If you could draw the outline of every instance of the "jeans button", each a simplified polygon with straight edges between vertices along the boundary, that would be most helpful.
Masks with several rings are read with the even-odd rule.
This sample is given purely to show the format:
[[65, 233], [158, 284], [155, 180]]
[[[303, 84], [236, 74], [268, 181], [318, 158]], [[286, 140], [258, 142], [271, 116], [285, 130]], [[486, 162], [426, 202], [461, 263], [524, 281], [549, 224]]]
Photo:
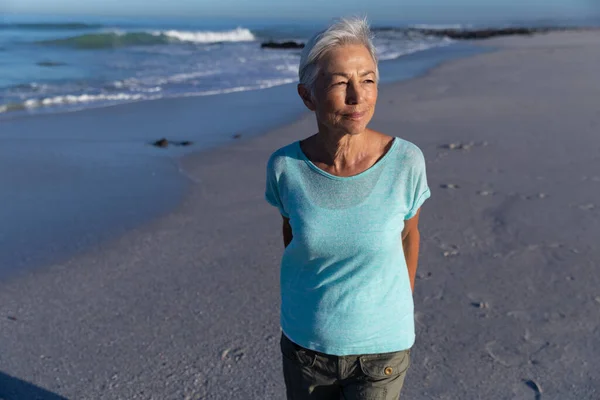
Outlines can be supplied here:
[[389, 375], [388, 376], [392, 374], [393, 370], [391, 367], [386, 367], [384, 371], [385, 375]]

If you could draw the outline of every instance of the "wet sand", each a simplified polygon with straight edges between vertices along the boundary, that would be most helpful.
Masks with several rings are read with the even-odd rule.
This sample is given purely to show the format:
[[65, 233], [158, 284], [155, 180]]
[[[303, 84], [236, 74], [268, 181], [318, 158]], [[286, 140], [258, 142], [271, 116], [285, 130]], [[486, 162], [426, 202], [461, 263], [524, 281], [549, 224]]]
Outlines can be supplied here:
[[[480, 44], [497, 48], [495, 52], [450, 62], [415, 80], [382, 86], [373, 128], [415, 142], [425, 153], [432, 196], [424, 205], [421, 216], [421, 250], [415, 295], [417, 338], [403, 396], [408, 399], [598, 399], [600, 287], [598, 238], [600, 234], [600, 116], [598, 102], [600, 95], [600, 32], [542, 34], [531, 38], [494, 39]], [[283, 248], [279, 214], [263, 200], [265, 162], [273, 150], [315, 132], [314, 117], [308, 115], [288, 126], [211, 151], [185, 156], [179, 165], [191, 183], [178, 209], [77, 257], [0, 284], [0, 398], [20, 399], [32, 394], [51, 399], [284, 399], [279, 350], [279, 259]]]

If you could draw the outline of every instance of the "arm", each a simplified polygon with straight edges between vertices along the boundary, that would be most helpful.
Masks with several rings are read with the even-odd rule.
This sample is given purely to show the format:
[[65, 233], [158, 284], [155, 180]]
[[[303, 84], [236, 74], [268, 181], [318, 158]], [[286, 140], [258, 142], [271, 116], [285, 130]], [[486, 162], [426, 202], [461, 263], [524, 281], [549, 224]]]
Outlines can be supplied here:
[[284, 247], [287, 247], [293, 238], [291, 226], [289, 222], [289, 218], [283, 217], [282, 215], [283, 221], [283, 227], [282, 231], [283, 235]]
[[420, 242], [420, 234], [418, 228], [418, 223], [420, 212], [420, 208], [415, 215], [410, 219], [405, 221], [405, 225], [402, 234], [402, 244], [408, 270], [411, 287], [414, 293], [414, 287], [417, 267]]

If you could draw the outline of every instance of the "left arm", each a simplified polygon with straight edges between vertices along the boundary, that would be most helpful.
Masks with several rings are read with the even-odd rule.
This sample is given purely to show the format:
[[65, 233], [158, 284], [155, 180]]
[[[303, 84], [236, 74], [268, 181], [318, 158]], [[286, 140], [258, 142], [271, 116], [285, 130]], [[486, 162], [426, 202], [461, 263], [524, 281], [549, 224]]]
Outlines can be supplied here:
[[418, 228], [418, 224], [420, 212], [420, 208], [415, 215], [410, 219], [404, 221], [405, 225], [402, 234], [402, 244], [408, 270], [411, 288], [414, 293], [414, 287], [417, 267], [420, 242], [420, 234]]

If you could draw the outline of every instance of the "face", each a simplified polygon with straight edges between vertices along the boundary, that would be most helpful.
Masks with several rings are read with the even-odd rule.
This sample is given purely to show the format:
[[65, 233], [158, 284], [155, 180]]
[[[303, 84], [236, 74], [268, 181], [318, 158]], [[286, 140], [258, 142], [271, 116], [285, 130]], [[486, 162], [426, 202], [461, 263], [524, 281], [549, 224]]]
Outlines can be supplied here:
[[374, 113], [378, 93], [375, 73], [376, 65], [367, 48], [361, 45], [346, 45], [335, 48], [327, 53], [319, 62], [318, 67], [320, 72], [316, 80], [312, 97], [308, 90], [299, 88], [300, 93], [306, 106], [315, 112], [320, 129], [324, 128], [332, 132], [355, 135], [364, 132]]

